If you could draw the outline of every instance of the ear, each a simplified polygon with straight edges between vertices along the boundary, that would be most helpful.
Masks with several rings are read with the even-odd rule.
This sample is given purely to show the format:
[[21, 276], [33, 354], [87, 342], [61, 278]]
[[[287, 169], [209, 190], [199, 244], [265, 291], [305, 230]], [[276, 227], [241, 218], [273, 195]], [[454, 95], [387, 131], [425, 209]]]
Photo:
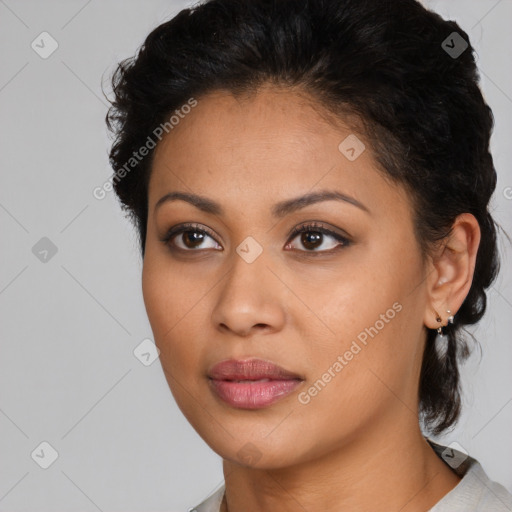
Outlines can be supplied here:
[[[424, 324], [431, 329], [446, 325], [448, 316], [456, 314], [469, 292], [472, 282], [476, 261], [476, 257], [480, 241], [480, 229], [477, 219], [471, 214], [465, 213], [458, 216], [453, 223], [451, 234], [445, 238], [432, 256], [427, 282], [428, 305], [425, 313]], [[436, 312], [440, 315], [441, 322], [436, 320]]]

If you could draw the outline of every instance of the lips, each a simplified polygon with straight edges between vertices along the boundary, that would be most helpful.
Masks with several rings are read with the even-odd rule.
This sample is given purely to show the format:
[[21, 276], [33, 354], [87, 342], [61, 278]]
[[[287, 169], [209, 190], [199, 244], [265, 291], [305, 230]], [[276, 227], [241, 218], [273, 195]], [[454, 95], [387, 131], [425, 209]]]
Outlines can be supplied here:
[[277, 380], [302, 379], [299, 375], [288, 371], [277, 365], [269, 361], [258, 359], [251, 359], [247, 360], [229, 360], [218, 363], [209, 372], [209, 377], [216, 380], [227, 380], [236, 381], [247, 380], [252, 381], [264, 379]]
[[208, 373], [210, 387], [216, 396], [233, 407], [245, 409], [256, 409], [266, 407], [287, 396], [299, 386], [304, 379], [299, 375], [291, 372], [269, 361], [258, 359], [249, 359], [247, 360], [227, 360], [214, 365]]

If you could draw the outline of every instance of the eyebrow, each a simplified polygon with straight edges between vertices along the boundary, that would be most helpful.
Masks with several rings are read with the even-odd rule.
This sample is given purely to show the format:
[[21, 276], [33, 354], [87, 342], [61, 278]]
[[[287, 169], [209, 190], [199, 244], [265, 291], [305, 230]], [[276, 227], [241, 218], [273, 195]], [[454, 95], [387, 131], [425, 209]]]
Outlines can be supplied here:
[[[354, 198], [337, 191], [324, 190], [307, 194], [277, 203], [272, 207], [272, 213], [274, 217], [281, 218], [300, 209], [316, 203], [331, 200], [342, 201], [357, 207], [365, 212], [370, 213], [369, 209], [364, 205]], [[187, 202], [199, 209], [207, 213], [220, 216], [224, 216], [224, 211], [221, 205], [209, 198], [191, 193], [181, 192], [172, 192], [165, 195], [158, 200], [153, 211], [155, 211], [165, 203], [180, 200]]]

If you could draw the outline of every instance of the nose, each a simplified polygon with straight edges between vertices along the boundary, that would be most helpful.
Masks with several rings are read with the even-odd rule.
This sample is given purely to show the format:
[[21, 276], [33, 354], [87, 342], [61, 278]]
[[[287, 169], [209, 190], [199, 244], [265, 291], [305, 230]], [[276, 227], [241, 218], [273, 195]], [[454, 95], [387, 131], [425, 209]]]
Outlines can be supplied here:
[[216, 329], [225, 333], [230, 332], [243, 337], [249, 336], [253, 333], [275, 332], [281, 330], [285, 322], [286, 312], [284, 307], [286, 290], [283, 284], [270, 269], [271, 265], [263, 252], [254, 262], [248, 263], [235, 252], [233, 259], [232, 269], [228, 272], [222, 286], [217, 287], [218, 296], [211, 317]]

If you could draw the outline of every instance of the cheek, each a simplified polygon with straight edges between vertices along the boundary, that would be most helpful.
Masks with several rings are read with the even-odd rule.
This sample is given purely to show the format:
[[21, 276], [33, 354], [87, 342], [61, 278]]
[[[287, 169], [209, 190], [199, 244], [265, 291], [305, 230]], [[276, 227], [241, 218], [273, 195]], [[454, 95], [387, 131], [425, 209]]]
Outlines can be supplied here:
[[339, 334], [309, 348], [304, 359], [308, 361], [308, 383], [298, 398], [297, 406], [302, 418], [311, 418], [311, 430], [321, 431], [327, 446], [349, 436], [382, 417], [402, 413], [405, 407], [414, 412], [416, 405], [416, 382], [418, 370], [419, 352], [408, 318], [409, 307], [394, 301], [389, 309], [385, 299], [381, 307], [376, 303], [363, 310], [356, 321], [339, 323]]
[[386, 386], [392, 389], [409, 388], [415, 381], [415, 375], [421, 355], [421, 319], [423, 315], [420, 286], [422, 275], [421, 255], [411, 246], [408, 256], [401, 256], [398, 244], [381, 244], [378, 251], [366, 250], [350, 261], [350, 272], [339, 272], [331, 276], [330, 286], [315, 288], [309, 296], [308, 305], [317, 315], [304, 317], [300, 328], [305, 335], [308, 371], [312, 380], [320, 379], [319, 387], [325, 381], [334, 382], [328, 386], [334, 394], [331, 398], [356, 408], [365, 403], [374, 402], [391, 393]]
[[[193, 395], [197, 397], [201, 396], [194, 387], [198, 385], [197, 372], [200, 367], [200, 347], [196, 347], [193, 341], [200, 338], [194, 330], [197, 326], [202, 324], [196, 315], [202, 313], [198, 303], [200, 299], [194, 292], [179, 279], [179, 275], [176, 271], [166, 270], [170, 264], [149, 257], [145, 257], [142, 275], [142, 287], [145, 306], [156, 344], [160, 351], [160, 361], [164, 374], [176, 403], [187, 419], [193, 424], [197, 405], [196, 401], [189, 398]], [[180, 290], [186, 290], [185, 294]]]
[[147, 314], [157, 342], [164, 344], [166, 338], [170, 336], [186, 317], [188, 313], [200, 300], [207, 288], [199, 282], [193, 283], [183, 278], [181, 273], [172, 262], [165, 258], [152, 255], [149, 250], [145, 258], [142, 273], [142, 291]]
[[159, 260], [150, 256], [145, 258], [142, 274], [142, 289], [147, 315], [152, 329], [156, 344], [160, 351], [160, 357], [164, 370], [173, 374], [185, 374], [187, 370], [194, 367], [197, 373], [199, 355], [202, 351], [196, 346], [197, 340], [202, 339], [198, 332], [205, 324], [204, 319], [208, 318], [207, 303], [205, 296], [212, 285], [202, 280], [191, 281], [190, 277], [186, 278], [167, 261]]
[[144, 301], [147, 314], [153, 333], [155, 343], [160, 351], [160, 359], [164, 366], [164, 370], [171, 371], [170, 365], [175, 358], [171, 356], [174, 351], [173, 340], [186, 313], [184, 306], [188, 298], [179, 292], [181, 284], [176, 278], [176, 273], [168, 270], [164, 262], [160, 262], [148, 255], [145, 259], [142, 274], [142, 288]]
[[159, 269], [165, 268], [157, 264], [146, 252], [142, 273], [142, 289], [145, 307], [157, 344], [162, 339], [163, 335], [172, 325], [172, 317], [176, 312], [173, 302], [173, 295], [172, 291], [175, 287], [176, 283], [169, 281], [173, 274], [163, 272]]

